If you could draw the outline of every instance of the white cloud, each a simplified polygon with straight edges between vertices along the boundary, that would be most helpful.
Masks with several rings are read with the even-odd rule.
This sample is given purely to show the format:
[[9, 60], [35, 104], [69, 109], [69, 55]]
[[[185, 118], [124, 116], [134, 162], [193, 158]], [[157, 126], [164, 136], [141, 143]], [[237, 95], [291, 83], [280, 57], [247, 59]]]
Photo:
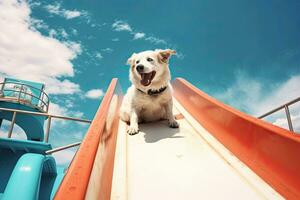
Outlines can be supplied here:
[[[283, 112], [276, 114], [276, 117], [272, 117], [270, 121], [270, 119], [266, 120], [269, 121], [275, 125], [279, 126], [286, 129], [289, 129], [288, 122], [286, 116]], [[295, 109], [291, 110], [291, 113], [294, 113], [290, 115], [294, 132], [300, 133], [300, 111], [299, 113], [300, 106], [298, 102], [297, 109]]]
[[[269, 111], [300, 96], [300, 75], [296, 75], [291, 77], [287, 80], [283, 82], [274, 84], [269, 86], [262, 82], [254, 78], [250, 77], [246, 74], [240, 71], [236, 73], [236, 79], [234, 83], [228, 88], [224, 91], [213, 95], [214, 96], [222, 101], [223, 101], [238, 109], [253, 115], [256, 117]], [[284, 110], [277, 112], [264, 119], [276, 125], [286, 128], [288, 127], [286, 118]], [[290, 111], [293, 124], [296, 127], [295, 130], [300, 131], [300, 101], [298, 104], [290, 107]]]
[[92, 89], [88, 91], [87, 91], [85, 95], [85, 97], [92, 99], [98, 99], [103, 96], [104, 96], [104, 93], [102, 89]]
[[114, 42], [118, 42], [119, 40], [119, 38], [113, 38], [112, 41]]
[[58, 15], [60, 13], [59, 8], [60, 10], [60, 5], [58, 4], [54, 5], [49, 5], [45, 6], [45, 7], [49, 13], [56, 14]]
[[68, 166], [69, 164], [72, 160], [76, 152], [76, 150], [69, 149], [65, 149], [67, 150], [60, 151], [52, 154], [56, 161], [57, 165], [61, 165]]
[[82, 53], [82, 51], [81, 44], [76, 42], [71, 41], [67, 41], [63, 43], [69, 48], [70, 49], [71, 49], [74, 55], [74, 57], [75, 57], [80, 54]]
[[104, 48], [100, 50], [103, 52], [108, 53], [114, 52], [113, 51], [113, 49], [109, 48]]
[[293, 76], [284, 82], [273, 84], [269, 86], [269, 89], [263, 89], [268, 85], [254, 78], [250, 77], [246, 74], [240, 71], [236, 72], [236, 79], [234, 83], [228, 88], [223, 92], [214, 95], [218, 98], [238, 108], [250, 113], [256, 115], [262, 114], [272, 109], [293, 99], [299, 97], [300, 91], [300, 75]]
[[[259, 110], [263, 110], [267, 111], [272, 108], [274, 108], [275, 104], [277, 106], [281, 104], [285, 103], [300, 96], [300, 75], [297, 75], [290, 77], [288, 80], [282, 83], [276, 85], [274, 90], [270, 93], [267, 98], [266, 97], [263, 103], [265, 104], [259, 107]], [[266, 102], [272, 102], [271, 104]]]
[[175, 55], [178, 59], [182, 60], [186, 57], [185, 56], [183, 53], [179, 52], [178, 51]]
[[61, 37], [68, 38], [68, 34], [67, 33], [64, 29], [60, 29], [60, 34], [63, 36]]
[[[73, 117], [81, 118], [85, 115], [82, 112], [78, 111], [73, 111], [68, 109], [69, 106], [70, 108], [70, 105], [65, 105], [65, 107], [55, 103], [51, 102], [49, 106], [49, 108], [48, 113], [54, 115], [66, 116]], [[67, 103], [70, 104], [70, 102]]]
[[73, 100], [69, 99], [65, 99], [67, 100], [63, 100], [65, 101], [64, 106], [65, 104], [66, 108], [73, 108], [75, 106]]
[[262, 111], [258, 110], [257, 103], [261, 101], [263, 97], [261, 96], [262, 94], [262, 84], [258, 81], [249, 77], [244, 73], [240, 71], [239, 71], [235, 74], [236, 79], [233, 84], [224, 91], [216, 94], [214, 96], [219, 99], [243, 111], [246, 111], [252, 114], [257, 114]]
[[100, 52], [96, 52], [95, 57], [99, 60], [101, 60], [103, 57], [101, 53]]
[[68, 111], [65, 107], [63, 107], [58, 104], [51, 102], [49, 106], [49, 108], [48, 113], [52, 115], [56, 115], [65, 116], [67, 115]]
[[49, 29], [49, 26], [47, 24], [46, 25], [44, 21], [39, 19], [31, 18], [30, 23], [30, 28], [37, 29], [45, 29], [45, 30]]
[[132, 30], [131, 26], [127, 23], [121, 20], [116, 20], [118, 21], [115, 21], [112, 25], [113, 30], [118, 31], [127, 31], [132, 32]]
[[[79, 85], [66, 79], [62, 80], [62, 81], [57, 79], [49, 78], [45, 78], [44, 81], [46, 84], [46, 92], [50, 94], [54, 94], [58, 95], [63, 94], [76, 94], [81, 92], [80, 87]], [[34, 80], [32, 79], [34, 78], [30, 79], [28, 80]]]
[[57, 35], [57, 31], [53, 29], [52, 28], [49, 32], [49, 36], [52, 38], [55, 38]]
[[[65, 29], [61, 28], [57, 30], [53, 29], [50, 29], [48, 35], [49, 33], [49, 37], [54, 38], [58, 38], [58, 36], [59, 36], [65, 39], [68, 39], [69, 35], [66, 31]], [[81, 54], [81, 46], [80, 44], [75, 42], [67, 41], [68, 42], [64, 42], [68, 47], [74, 50], [77, 54]]]
[[147, 41], [150, 41], [151, 43], [158, 44], [166, 44], [168, 43], [164, 40], [156, 37], [151, 36], [144, 39]]
[[[64, 116], [78, 118], [82, 118], [84, 117], [84, 113], [79, 111], [70, 110], [69, 107], [74, 105], [67, 105], [71, 102], [66, 102], [66, 105], [65, 103], [63, 107], [62, 105], [52, 102], [51, 102], [49, 106], [49, 108], [48, 113], [52, 115]], [[55, 129], [60, 131], [65, 129], [65, 128], [75, 124], [72, 124], [72, 121], [61, 119], [53, 118], [51, 122], [51, 130]], [[73, 137], [74, 133], [68, 133], [69, 135], [69, 137]], [[75, 122], [78, 123], [80, 125], [86, 125], [81, 122]], [[73, 104], [73, 103], [74, 102], [70, 103]]]
[[[11, 138], [16, 139], [23, 140], [25, 139], [26, 141], [27, 137], [26, 134], [22, 128], [16, 124], [14, 124], [13, 132], [12, 133]], [[11, 125], [11, 121], [3, 120], [1, 126], [0, 133], [0, 137], [5, 138], [9, 137], [8, 136], [8, 133]]]
[[78, 17], [80, 17], [82, 15], [86, 15], [86, 12], [82, 11], [74, 10], [68, 10], [61, 8], [61, 4], [57, 3], [55, 4], [50, 5], [52, 4], [50, 4], [44, 7], [46, 8], [46, 9], [49, 13], [58, 15], [66, 18], [67, 19], [72, 19]]
[[37, 2], [30, 0], [28, 2], [31, 8], [32, 7], [37, 7], [41, 5], [41, 3], [39, 2]]
[[2, 76], [6, 76], [46, 83], [46, 92], [54, 94], [72, 94], [76, 92], [80, 92], [80, 86], [77, 84], [65, 78], [74, 76], [74, 70], [73, 65], [71, 62], [77, 55], [81, 53], [81, 49], [80, 44], [69, 41], [63, 43], [54, 38], [45, 36], [36, 30], [30, 28], [32, 25], [30, 15], [31, 11], [29, 5], [24, 1], [4, 0], [0, 2], [0, 10], [5, 10], [5, 12], [0, 12], [0, 25], [1, 29], [0, 34], [0, 72]]
[[134, 40], [141, 39], [145, 37], [145, 33], [140, 32], [136, 32], [138, 33], [135, 33], [133, 38]]
[[83, 118], [84, 117], [84, 113], [80, 111], [69, 111], [70, 114], [68, 115], [71, 116], [78, 118]]
[[[117, 32], [124, 31], [129, 32], [132, 36], [133, 34], [133, 40], [141, 39], [145, 39], [144, 40], [154, 44], [157, 45], [167, 45], [168, 43], [163, 39], [156, 37], [152, 36], [146, 37], [146, 33], [142, 32], [136, 31], [126, 22], [121, 20], [116, 20], [112, 25], [112, 29], [115, 31], [119, 31]], [[112, 39], [112, 41], [119, 41], [119, 39]]]
[[70, 11], [72, 10], [65, 10], [64, 12], [64, 16], [68, 19], [73, 19], [71, 18], [79, 17], [81, 14], [82, 13], [76, 10]]
[[78, 33], [78, 31], [77, 30], [72, 28], [71, 30], [73, 35], [77, 35]]

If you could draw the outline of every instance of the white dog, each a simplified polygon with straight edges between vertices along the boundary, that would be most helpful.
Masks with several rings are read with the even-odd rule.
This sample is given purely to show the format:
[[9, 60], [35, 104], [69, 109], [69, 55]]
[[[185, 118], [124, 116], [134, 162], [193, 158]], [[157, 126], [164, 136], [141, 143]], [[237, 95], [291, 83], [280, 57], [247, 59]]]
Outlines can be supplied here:
[[168, 123], [171, 128], [177, 128], [180, 127], [174, 117], [172, 109], [173, 105], [170, 81], [171, 78], [168, 64], [170, 56], [176, 53], [174, 50], [167, 49], [165, 50], [145, 51], [137, 54], [135, 53], [129, 58], [127, 62], [130, 66], [130, 73], [129, 77], [132, 84], [127, 91], [126, 95], [124, 97], [120, 110], [120, 118], [124, 121], [130, 124], [128, 132], [131, 135], [139, 133], [138, 122], [149, 122], [163, 119], [167, 119]]

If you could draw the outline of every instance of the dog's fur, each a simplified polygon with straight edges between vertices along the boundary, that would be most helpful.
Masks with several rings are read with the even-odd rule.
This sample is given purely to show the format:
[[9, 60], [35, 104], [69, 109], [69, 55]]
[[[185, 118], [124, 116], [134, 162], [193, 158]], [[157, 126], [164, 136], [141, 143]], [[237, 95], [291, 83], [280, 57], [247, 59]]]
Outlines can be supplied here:
[[[163, 119], [167, 119], [168, 123], [171, 128], [177, 128], [180, 127], [174, 117], [172, 109], [173, 105], [172, 96], [172, 89], [170, 83], [171, 78], [169, 68], [169, 59], [171, 55], [177, 53], [173, 50], [168, 49], [162, 50], [146, 51], [138, 53], [134, 53], [128, 60], [127, 62], [130, 66], [129, 77], [132, 84], [128, 89], [126, 94], [124, 97], [120, 110], [120, 118], [124, 121], [131, 124], [130, 125], [127, 131], [130, 135], [139, 133], [138, 122], [149, 122]], [[150, 84], [146, 86], [142, 82], [141, 74], [137, 70], [137, 65], [144, 65], [143, 73], [147, 73], [155, 71], [155, 75]], [[156, 91], [167, 86], [167, 87], [164, 91], [154, 95], [149, 95], [148, 90]], [[152, 60], [148, 61], [150, 57]]]

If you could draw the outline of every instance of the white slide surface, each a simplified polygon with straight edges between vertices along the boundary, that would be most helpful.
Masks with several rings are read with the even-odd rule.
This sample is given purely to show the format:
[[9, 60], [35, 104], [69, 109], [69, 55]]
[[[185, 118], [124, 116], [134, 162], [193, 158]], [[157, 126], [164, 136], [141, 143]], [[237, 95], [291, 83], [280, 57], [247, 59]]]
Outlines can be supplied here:
[[111, 199], [147, 200], [160, 199], [187, 199], [191, 200], [196, 199], [241, 199], [245, 200], [264, 199], [281, 199], [283, 198], [235, 157], [213, 138], [184, 110], [179, 103], [175, 101], [174, 110], [175, 114], [182, 113], [185, 117], [177, 121], [181, 124], [179, 129], [172, 129], [167, 126], [167, 122], [163, 121], [152, 123], [140, 124], [140, 133], [133, 136], [126, 135], [126, 123], [120, 122], [117, 144], [113, 182]]

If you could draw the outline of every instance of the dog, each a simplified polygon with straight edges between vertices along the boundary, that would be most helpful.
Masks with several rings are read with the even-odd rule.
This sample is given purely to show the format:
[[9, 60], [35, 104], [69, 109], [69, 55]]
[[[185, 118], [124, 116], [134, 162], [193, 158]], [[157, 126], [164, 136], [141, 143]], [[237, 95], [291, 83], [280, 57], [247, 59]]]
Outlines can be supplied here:
[[132, 84], [128, 89], [123, 99], [120, 109], [120, 119], [130, 124], [127, 132], [131, 135], [137, 134], [139, 132], [138, 123], [143, 122], [151, 122], [166, 119], [170, 128], [178, 128], [180, 124], [174, 119], [173, 110], [172, 90], [170, 82], [171, 78], [169, 67], [169, 60], [171, 56], [176, 54], [175, 50], [168, 49], [162, 50], [153, 50], [144, 51], [139, 53], [133, 53], [131, 57], [127, 60], [127, 64], [130, 65], [129, 78]]

